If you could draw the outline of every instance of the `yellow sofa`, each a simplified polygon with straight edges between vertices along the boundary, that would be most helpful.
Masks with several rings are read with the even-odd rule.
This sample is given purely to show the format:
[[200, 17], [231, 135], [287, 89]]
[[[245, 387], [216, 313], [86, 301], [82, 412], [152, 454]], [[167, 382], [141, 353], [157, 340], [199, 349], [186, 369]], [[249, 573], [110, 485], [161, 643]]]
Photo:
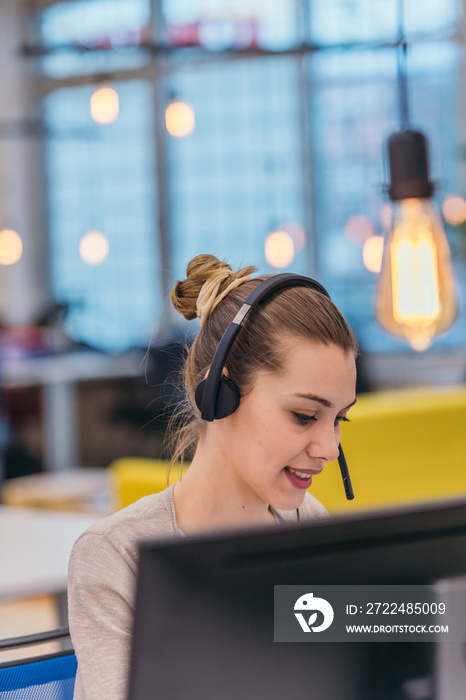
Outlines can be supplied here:
[[[310, 491], [333, 513], [349, 512], [466, 496], [466, 386], [457, 387], [401, 390], [361, 395], [349, 415], [351, 422], [342, 427], [342, 443], [347, 459], [355, 494], [354, 501], [346, 501], [337, 461], [329, 463], [321, 475], [315, 478]], [[114, 461], [110, 466], [119, 508], [123, 507], [145, 495], [159, 491], [180, 477], [178, 467], [172, 470], [168, 481], [168, 463], [158, 460], [127, 458]]]

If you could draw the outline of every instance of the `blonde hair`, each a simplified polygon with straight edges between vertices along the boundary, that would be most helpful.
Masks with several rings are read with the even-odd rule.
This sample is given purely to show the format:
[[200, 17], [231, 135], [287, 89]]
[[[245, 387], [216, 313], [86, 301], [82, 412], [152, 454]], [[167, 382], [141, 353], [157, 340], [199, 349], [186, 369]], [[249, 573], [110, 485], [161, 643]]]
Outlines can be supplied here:
[[[266, 277], [249, 278], [256, 268], [247, 267], [234, 272], [228, 264], [211, 255], [198, 255], [187, 266], [186, 279], [176, 283], [171, 294], [172, 305], [189, 321], [199, 315], [198, 297], [205, 284], [213, 283], [207, 288], [216, 288], [216, 292], [209, 296], [209, 312], [204, 314], [203, 324], [188, 353], [183, 372], [184, 400], [175, 414], [169, 427], [167, 446], [173, 462], [182, 461], [193, 452], [205, 427], [194, 399], [196, 387], [205, 377], [223, 333], [247, 297]], [[285, 357], [279, 338], [286, 335], [303, 338], [321, 345], [335, 345], [347, 353], [357, 354], [357, 342], [342, 314], [327, 296], [309, 287], [290, 287], [273, 294], [256, 308], [251, 310], [228, 356], [225, 367], [231, 380], [236, 384], [242, 397], [251, 390], [258, 371], [263, 370], [280, 373], [285, 367]]]

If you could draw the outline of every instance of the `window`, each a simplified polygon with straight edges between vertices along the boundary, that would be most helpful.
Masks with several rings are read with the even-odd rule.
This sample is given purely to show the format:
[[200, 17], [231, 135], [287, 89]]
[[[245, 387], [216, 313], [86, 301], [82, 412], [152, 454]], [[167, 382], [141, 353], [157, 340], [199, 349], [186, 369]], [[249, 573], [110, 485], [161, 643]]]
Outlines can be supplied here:
[[[264, 258], [264, 242], [271, 230], [287, 226], [302, 237], [287, 270], [318, 276], [347, 316], [366, 350], [408, 352], [406, 344], [390, 338], [374, 321], [373, 304], [376, 276], [363, 267], [362, 248], [345, 234], [349, 218], [363, 214], [376, 234], [384, 233], [384, 141], [398, 126], [396, 37], [398, 31], [397, 0], [301, 0], [159, 0], [78, 0], [56, 3], [41, 13], [42, 41], [49, 52], [40, 63], [48, 80], [44, 108], [48, 129], [47, 164], [53, 285], [58, 299], [71, 304], [67, 330], [77, 339], [113, 351], [147, 342], [162, 305], [162, 284], [182, 277], [190, 257], [206, 251], [228, 259], [233, 265], [255, 264], [261, 273], [275, 271]], [[439, 183], [437, 202], [449, 192], [461, 192], [460, 82], [462, 71], [462, 47], [457, 38], [463, 16], [460, 0], [405, 0], [405, 26], [409, 42], [409, 80], [411, 123], [429, 136], [432, 178]], [[89, 98], [99, 81], [104, 78], [118, 89], [121, 112], [116, 123], [100, 127], [89, 116]], [[185, 138], [173, 138], [164, 130], [164, 109], [173, 100], [184, 100], [195, 109], [195, 131]], [[110, 243], [110, 255], [103, 265], [91, 267], [80, 260], [77, 247], [83, 232], [102, 229]], [[433, 345], [439, 349], [465, 342], [466, 324], [459, 322]], [[169, 259], [160, 259], [168, 239]], [[157, 163], [165, 178], [157, 179]]]
[[[90, 116], [90, 97], [99, 84], [93, 79], [77, 86], [60, 80], [44, 99], [44, 116], [49, 136], [46, 143], [52, 283], [57, 300], [70, 306], [66, 330], [75, 340], [110, 351], [147, 345], [161, 304], [157, 223], [156, 157], [153, 140], [154, 126], [154, 92], [152, 82], [131, 75], [131, 70], [147, 60], [147, 56], [136, 49], [81, 52], [72, 49], [74, 45], [105, 46], [105, 42], [135, 42], [147, 29], [150, 5], [146, 2], [99, 1], [61, 3], [51, 7], [42, 15], [42, 30], [46, 45], [62, 47], [69, 41], [69, 50], [53, 52], [43, 60], [43, 70], [53, 78], [125, 68], [129, 79], [111, 82], [119, 97], [119, 116], [113, 124], [97, 124]], [[100, 265], [85, 264], [79, 254], [79, 244], [86, 231], [101, 231], [109, 241], [109, 257]]]

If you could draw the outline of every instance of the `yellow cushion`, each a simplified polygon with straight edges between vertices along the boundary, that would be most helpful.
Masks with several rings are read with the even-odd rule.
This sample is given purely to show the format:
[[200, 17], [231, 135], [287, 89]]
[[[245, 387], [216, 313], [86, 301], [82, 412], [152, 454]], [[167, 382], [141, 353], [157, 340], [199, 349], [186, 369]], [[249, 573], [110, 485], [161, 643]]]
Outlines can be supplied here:
[[447, 499], [466, 495], [466, 386], [457, 387], [402, 390], [361, 395], [349, 414], [351, 423], [342, 426], [342, 445], [346, 455], [355, 494], [354, 501], [346, 501], [337, 461], [328, 464], [321, 475], [315, 478], [310, 491], [333, 513]]
[[[175, 483], [180, 477], [180, 467], [176, 466], [170, 470], [168, 462], [163, 460], [140, 458], [121, 458], [112, 462], [109, 466], [113, 487], [116, 497], [116, 508], [122, 508], [145, 496], [162, 491], [170, 484]], [[188, 465], [183, 465], [184, 472]]]

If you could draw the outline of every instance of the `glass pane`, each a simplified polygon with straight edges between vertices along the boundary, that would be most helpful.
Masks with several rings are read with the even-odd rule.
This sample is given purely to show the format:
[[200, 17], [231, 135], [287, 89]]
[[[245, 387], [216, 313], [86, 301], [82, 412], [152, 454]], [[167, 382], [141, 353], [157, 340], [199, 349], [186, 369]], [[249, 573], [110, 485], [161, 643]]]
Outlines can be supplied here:
[[[49, 95], [44, 104], [46, 121], [53, 135], [47, 143], [52, 280], [57, 300], [72, 305], [66, 327], [73, 338], [110, 351], [122, 350], [134, 345], [147, 345], [161, 301], [157, 260], [157, 234], [155, 224], [155, 164], [151, 145], [153, 128], [151, 86], [141, 80], [115, 84], [119, 94], [121, 109], [119, 119], [113, 124], [101, 126], [92, 122], [89, 111], [89, 99], [94, 87], [85, 86], [60, 89]], [[83, 234], [91, 230], [103, 231], [109, 242], [110, 252], [107, 260], [99, 265], [84, 264], [79, 255], [79, 244]]]
[[140, 67], [148, 62], [150, 58], [149, 54], [138, 46], [149, 39], [150, 8], [150, 0], [87, 0], [83, 2], [64, 2], [53, 5], [42, 13], [41, 18], [42, 41], [48, 47], [55, 47], [54, 52], [42, 59], [42, 70], [51, 77], [65, 77], [77, 74], [112, 71], [121, 68], [128, 69]]
[[[273, 271], [265, 264], [264, 243], [268, 232], [290, 221], [304, 227], [302, 168], [302, 145], [299, 116], [300, 96], [298, 64], [292, 58], [269, 60], [246, 60], [184, 68], [171, 76], [170, 88], [177, 98], [191, 102], [196, 114], [196, 129], [192, 135], [183, 139], [172, 139], [169, 145], [172, 200], [175, 204], [172, 211], [172, 244], [174, 268], [176, 276], [183, 274], [188, 260], [198, 253], [207, 252], [230, 259], [234, 264], [255, 264], [260, 270]], [[304, 250], [297, 254], [292, 269], [302, 273], [306, 268], [306, 254]]]
[[[312, 40], [318, 44], [330, 44], [352, 42], [360, 42], [393, 41], [397, 38], [399, 21], [399, 0], [393, 0], [321, 0], [308, 0], [310, 27]], [[447, 0], [441, 3], [436, 0], [404, 0], [404, 29], [406, 37], [429, 34], [438, 36], [447, 31], [454, 32], [462, 17], [462, 0]]]
[[300, 43], [299, 23], [300, 13], [300, 4], [291, 0], [163, 0], [162, 4], [167, 40], [171, 45], [196, 45], [213, 50], [240, 49], [256, 46], [278, 50]]
[[343, 0], [307, 0], [309, 4], [310, 32], [313, 41], [318, 44], [331, 44], [347, 42], [359, 42], [363, 41], [374, 42], [378, 40], [393, 40], [396, 36], [397, 29], [396, 0]]
[[405, 0], [405, 30], [407, 35], [425, 34], [438, 35], [446, 31], [455, 32], [461, 21], [462, 17], [463, 5], [462, 0], [443, 0], [441, 3], [436, 0]]

